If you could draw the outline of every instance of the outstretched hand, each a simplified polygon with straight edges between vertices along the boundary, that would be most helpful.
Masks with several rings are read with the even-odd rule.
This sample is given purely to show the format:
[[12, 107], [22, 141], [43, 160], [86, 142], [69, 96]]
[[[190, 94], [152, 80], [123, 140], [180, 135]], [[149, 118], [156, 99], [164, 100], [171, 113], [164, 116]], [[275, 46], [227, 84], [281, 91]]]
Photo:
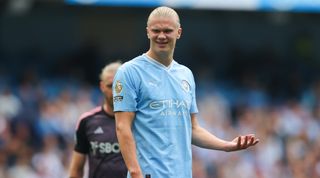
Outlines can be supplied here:
[[245, 149], [251, 146], [252, 146], [256, 145], [259, 141], [260, 140], [256, 138], [254, 134], [247, 134], [249, 135], [239, 136], [237, 137], [231, 141], [232, 144], [230, 146], [227, 150], [228, 151], [236, 151]]

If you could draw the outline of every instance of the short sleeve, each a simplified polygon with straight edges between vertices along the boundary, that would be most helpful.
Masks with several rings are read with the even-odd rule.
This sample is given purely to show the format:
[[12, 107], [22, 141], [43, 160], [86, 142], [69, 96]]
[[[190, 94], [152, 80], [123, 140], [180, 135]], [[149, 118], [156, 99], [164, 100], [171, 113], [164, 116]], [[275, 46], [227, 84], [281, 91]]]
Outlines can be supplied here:
[[115, 112], [119, 111], [123, 111], [134, 112], [137, 110], [137, 89], [136, 85], [137, 79], [134, 79], [134, 74], [127, 68], [123, 64], [118, 70], [115, 76], [113, 84], [113, 96], [114, 110]]
[[79, 126], [76, 131], [75, 138], [75, 146], [74, 150], [80, 153], [87, 154], [89, 151], [89, 142], [86, 136], [85, 131], [85, 120], [82, 120], [79, 125]]

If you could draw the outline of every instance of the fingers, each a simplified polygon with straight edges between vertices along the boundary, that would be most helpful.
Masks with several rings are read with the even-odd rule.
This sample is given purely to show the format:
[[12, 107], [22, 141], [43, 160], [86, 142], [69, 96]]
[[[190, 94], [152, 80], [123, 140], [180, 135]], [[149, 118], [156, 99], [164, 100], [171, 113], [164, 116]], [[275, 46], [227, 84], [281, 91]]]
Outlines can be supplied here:
[[254, 137], [250, 137], [249, 144], [249, 145], [253, 145], [254, 141], [255, 141]]
[[253, 143], [252, 146], [257, 145], [255, 144], [259, 143], [260, 140], [255, 138]]
[[237, 149], [240, 149], [241, 147], [241, 136], [238, 136], [237, 147]]
[[259, 141], [259, 139], [256, 139], [254, 134], [251, 134], [243, 136], [238, 136], [237, 147], [237, 148], [241, 150], [241, 149], [245, 149], [251, 146], [256, 145]]
[[238, 150], [245, 149], [243, 148], [247, 145], [246, 141], [247, 143], [247, 138], [244, 136], [238, 136], [237, 147]]
[[247, 148], [248, 146], [248, 144], [249, 136], [245, 136], [243, 147], [243, 148]]
[[252, 142], [250, 145], [251, 146], [256, 145], [259, 141], [260, 140], [256, 138], [254, 134], [250, 134], [249, 136], [251, 136]]

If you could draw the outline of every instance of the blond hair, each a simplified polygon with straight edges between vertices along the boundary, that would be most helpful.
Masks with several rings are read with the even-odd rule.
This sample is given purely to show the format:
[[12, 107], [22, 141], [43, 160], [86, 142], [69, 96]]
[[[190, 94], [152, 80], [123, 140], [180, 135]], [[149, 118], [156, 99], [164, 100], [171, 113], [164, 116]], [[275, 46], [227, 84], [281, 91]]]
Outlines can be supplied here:
[[115, 62], [113, 62], [105, 66], [102, 70], [99, 77], [101, 81], [103, 81], [105, 76], [108, 74], [115, 74], [117, 70], [122, 64], [119, 60]]
[[169, 7], [164, 6], [158, 7], [151, 12], [148, 18], [147, 25], [148, 27], [151, 19], [151, 18], [156, 17], [165, 17], [176, 18], [177, 22], [177, 26], [180, 27], [180, 20], [179, 16], [175, 10]]

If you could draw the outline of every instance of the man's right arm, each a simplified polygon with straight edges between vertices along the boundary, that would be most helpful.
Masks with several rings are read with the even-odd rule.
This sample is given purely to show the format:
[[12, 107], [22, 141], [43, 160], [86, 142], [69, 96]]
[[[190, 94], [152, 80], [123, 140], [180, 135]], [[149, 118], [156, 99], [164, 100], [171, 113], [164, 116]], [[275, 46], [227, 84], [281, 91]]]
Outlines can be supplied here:
[[139, 164], [137, 159], [136, 150], [136, 144], [131, 129], [132, 123], [135, 117], [135, 113], [133, 112], [115, 112], [116, 124], [116, 131], [122, 155], [129, 172], [132, 178], [143, 178], [142, 172]]
[[69, 172], [69, 178], [82, 178], [83, 176], [84, 166], [86, 159], [86, 155], [79, 153], [75, 151], [73, 151]]

